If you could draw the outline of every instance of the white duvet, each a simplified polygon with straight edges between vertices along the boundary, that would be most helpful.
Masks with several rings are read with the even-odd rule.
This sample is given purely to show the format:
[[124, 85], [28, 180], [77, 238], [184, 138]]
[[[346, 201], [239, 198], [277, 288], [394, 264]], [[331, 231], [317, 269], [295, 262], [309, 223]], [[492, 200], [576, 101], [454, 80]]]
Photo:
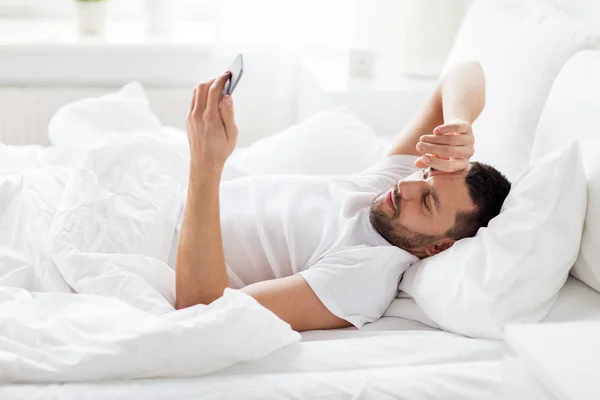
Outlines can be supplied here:
[[166, 133], [147, 113], [145, 98], [130, 95], [135, 86], [90, 104], [83, 103], [62, 110], [50, 126], [50, 134], [55, 146], [49, 149], [0, 147], [0, 382], [37, 382], [190, 376], [212, 372], [240, 361], [260, 358], [279, 348], [299, 340], [299, 335], [286, 324], [245, 294], [231, 290], [210, 306], [198, 306], [178, 311], [174, 310], [174, 272], [166, 263], [170, 252], [183, 189], [187, 179], [187, 153], [182, 141]]

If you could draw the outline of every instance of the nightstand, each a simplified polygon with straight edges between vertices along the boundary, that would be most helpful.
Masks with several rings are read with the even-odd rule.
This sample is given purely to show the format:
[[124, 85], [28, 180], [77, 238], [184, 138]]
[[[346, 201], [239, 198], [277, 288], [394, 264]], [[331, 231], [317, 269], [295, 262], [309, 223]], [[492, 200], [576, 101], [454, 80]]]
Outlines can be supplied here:
[[505, 340], [515, 354], [505, 359], [505, 377], [504, 400], [596, 400], [600, 398], [600, 322], [574, 322], [575, 323], [527, 325], [516, 325], [507, 327], [505, 331]]
[[312, 56], [303, 58], [301, 64], [299, 95], [297, 110], [298, 119], [302, 120], [317, 112], [341, 106], [348, 106], [353, 113], [380, 135], [397, 134], [402, 128], [422, 107], [435, 88], [436, 79], [416, 78], [404, 76], [399, 72], [397, 63], [380, 61], [375, 63], [373, 78], [359, 78], [351, 77], [347, 57]]

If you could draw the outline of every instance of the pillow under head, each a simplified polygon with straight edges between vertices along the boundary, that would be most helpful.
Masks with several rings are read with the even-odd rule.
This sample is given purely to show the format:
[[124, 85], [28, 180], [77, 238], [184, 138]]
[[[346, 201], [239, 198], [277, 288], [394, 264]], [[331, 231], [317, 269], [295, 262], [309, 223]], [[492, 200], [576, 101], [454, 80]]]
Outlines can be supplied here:
[[435, 256], [421, 260], [409, 268], [400, 284], [400, 289], [413, 297], [426, 315], [443, 329], [472, 337], [502, 338], [504, 324], [519, 322], [536, 322], [542, 320], [549, 311], [577, 256], [586, 208], [586, 182], [578, 142], [573, 142], [567, 146], [538, 160], [524, 171], [513, 184], [499, 215], [490, 222], [487, 228], [481, 228], [475, 237], [461, 240], [448, 250]]

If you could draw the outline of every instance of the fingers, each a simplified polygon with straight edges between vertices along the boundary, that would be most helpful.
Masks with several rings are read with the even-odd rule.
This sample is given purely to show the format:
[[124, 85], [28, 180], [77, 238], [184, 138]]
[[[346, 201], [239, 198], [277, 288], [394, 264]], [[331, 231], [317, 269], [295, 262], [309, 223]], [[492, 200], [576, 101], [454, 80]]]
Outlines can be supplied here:
[[438, 170], [446, 172], [455, 172], [464, 170], [468, 168], [469, 162], [463, 159], [456, 159], [444, 160], [433, 156], [426, 155], [421, 157], [421, 161], [428, 167]]
[[441, 125], [433, 129], [433, 133], [436, 135], [441, 135], [451, 133], [460, 133], [462, 134], [471, 132], [471, 125], [466, 122], [459, 122], [457, 123], [452, 123]]
[[224, 88], [226, 82], [229, 78], [231, 73], [228, 70], [213, 81], [208, 92], [208, 96], [206, 108], [206, 117], [211, 118], [219, 118], [219, 111], [218, 107], [221, 99], [221, 95]]
[[218, 107], [220, 96], [226, 82], [230, 75], [230, 71], [228, 71], [216, 78], [213, 78], [200, 84], [194, 90], [191, 108], [191, 113], [197, 115], [204, 116], [205, 112], [212, 113], [213, 117], [218, 116]]
[[199, 84], [195, 91], [196, 95], [194, 106], [192, 112], [193, 114], [202, 116], [206, 108], [208, 91], [215, 79], [214, 78]]
[[473, 154], [473, 146], [460, 146], [440, 145], [428, 143], [419, 142], [416, 146], [416, 148], [419, 152], [427, 154], [435, 154], [435, 155], [447, 158], [470, 158]]
[[235, 122], [234, 115], [233, 102], [231, 96], [228, 95], [223, 97], [221, 101], [220, 112], [223, 123], [227, 137], [234, 140], [237, 138], [238, 130]]
[[474, 155], [474, 137], [472, 133], [472, 128], [470, 123], [460, 120], [455, 120], [454, 122], [438, 126], [433, 131], [433, 135], [425, 135], [421, 136], [416, 146], [418, 152], [425, 154], [415, 162], [415, 166], [422, 168], [430, 167], [434, 169], [446, 172], [455, 172], [468, 168], [469, 160]]
[[196, 99], [197, 87], [193, 89], [192, 100], [191, 99], [191, 104], [190, 108], [189, 113], [188, 115], [192, 114], [193, 111], [195, 107], [196, 101]]
[[424, 135], [419, 138], [420, 142], [430, 143], [434, 144], [452, 146], [468, 146], [474, 144], [474, 135]]

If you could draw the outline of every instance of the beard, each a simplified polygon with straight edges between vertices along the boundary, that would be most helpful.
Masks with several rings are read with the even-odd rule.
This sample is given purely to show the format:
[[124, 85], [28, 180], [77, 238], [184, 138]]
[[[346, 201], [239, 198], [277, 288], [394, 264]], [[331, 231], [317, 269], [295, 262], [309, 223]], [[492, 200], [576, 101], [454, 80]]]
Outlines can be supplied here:
[[384, 196], [386, 192], [382, 193], [374, 199], [370, 207], [369, 219], [372, 226], [388, 243], [405, 250], [412, 250], [421, 248], [430, 244], [438, 239], [438, 237], [417, 232], [407, 227], [398, 220], [402, 214], [401, 203], [401, 196], [394, 190], [393, 195], [395, 198], [396, 211], [395, 215], [388, 215], [381, 209], [387, 207]]

